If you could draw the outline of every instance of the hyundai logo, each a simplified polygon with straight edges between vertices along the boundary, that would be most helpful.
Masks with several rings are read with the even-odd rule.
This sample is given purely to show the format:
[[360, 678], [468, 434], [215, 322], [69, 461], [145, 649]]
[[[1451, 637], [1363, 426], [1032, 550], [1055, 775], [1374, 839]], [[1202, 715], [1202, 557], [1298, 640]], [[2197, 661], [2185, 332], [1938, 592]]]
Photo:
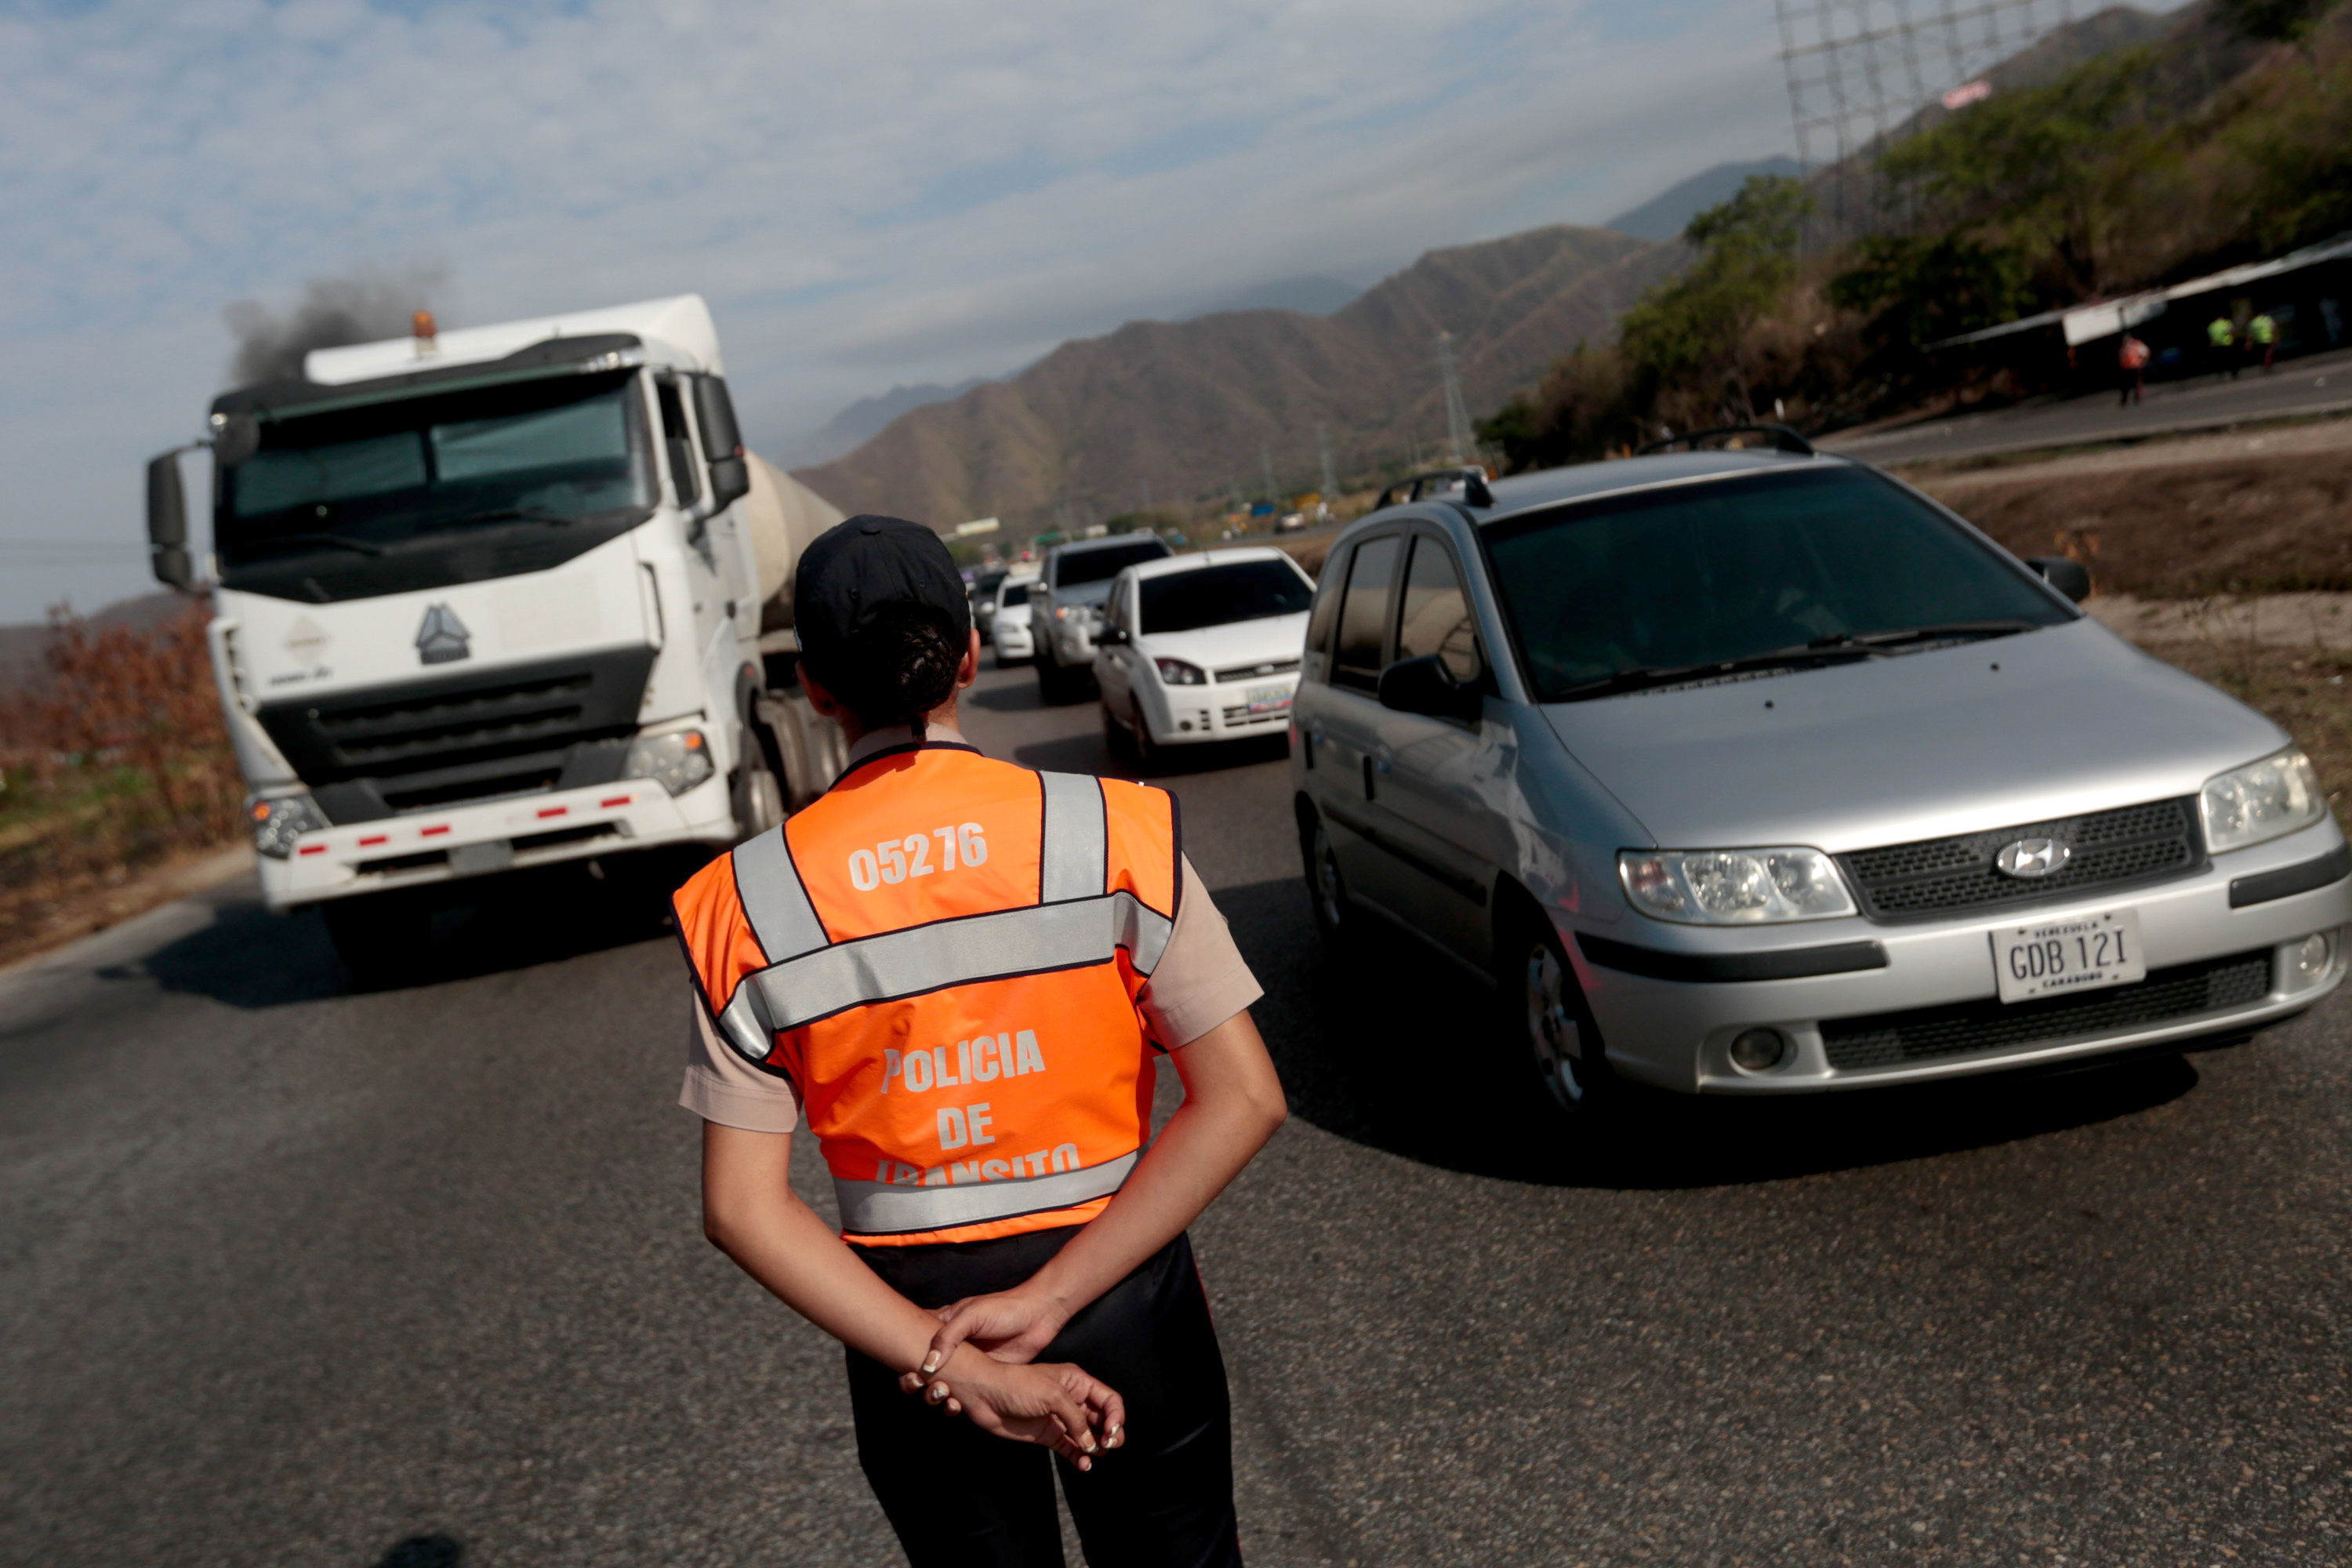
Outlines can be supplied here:
[[2039, 837], [2020, 840], [2003, 847], [1996, 855], [1995, 865], [2003, 874], [2018, 879], [2038, 879], [2055, 874], [2070, 861], [2072, 851], [2068, 845], [2052, 838]]

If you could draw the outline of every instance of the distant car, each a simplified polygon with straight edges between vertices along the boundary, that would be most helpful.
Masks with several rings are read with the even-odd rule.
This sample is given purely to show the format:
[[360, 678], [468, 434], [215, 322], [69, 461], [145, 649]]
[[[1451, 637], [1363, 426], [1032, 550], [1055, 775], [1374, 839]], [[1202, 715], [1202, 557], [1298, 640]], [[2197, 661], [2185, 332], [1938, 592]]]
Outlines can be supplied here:
[[1165, 747], [1286, 733], [1315, 584], [1286, 552], [1266, 547], [1214, 550], [1129, 567], [1112, 584], [1094, 660], [1105, 731], [1114, 748], [1147, 763]]
[[975, 626], [985, 639], [988, 636], [997, 600], [998, 590], [1010, 574], [1009, 569], [1001, 567], [982, 570], [976, 574], [970, 587], [970, 603]]
[[1559, 1110], [1582, 1111], [1619, 1076], [1684, 1092], [1774, 1094], [1911, 1082], [2241, 1037], [2307, 1009], [2343, 983], [2352, 858], [2308, 760], [2270, 720], [2126, 643], [2074, 607], [2089, 578], [2071, 561], [2021, 562], [1928, 498], [1862, 464], [1812, 452], [1790, 432], [1786, 449], [1646, 456], [1486, 482], [1375, 510], [1339, 536], [1320, 577], [1296, 708], [1295, 805], [1317, 923], [1334, 940], [1376, 913], [1496, 982], [1516, 1046]]
[[1040, 698], [1052, 704], [1079, 700], [1092, 681], [1093, 638], [1112, 579], [1128, 565], [1171, 557], [1173, 552], [1166, 541], [1149, 533], [1110, 536], [1059, 545], [1048, 552], [1030, 597]]
[[1006, 577], [997, 589], [991, 606], [989, 638], [993, 650], [997, 668], [1031, 659], [1035, 652], [1029, 595], [1037, 579], [1034, 574]]

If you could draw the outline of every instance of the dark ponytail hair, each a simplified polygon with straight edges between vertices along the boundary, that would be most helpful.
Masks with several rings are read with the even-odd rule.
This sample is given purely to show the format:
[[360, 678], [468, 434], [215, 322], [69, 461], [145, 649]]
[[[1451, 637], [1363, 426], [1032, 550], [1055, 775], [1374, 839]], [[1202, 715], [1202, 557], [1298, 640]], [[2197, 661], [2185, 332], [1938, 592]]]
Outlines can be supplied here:
[[951, 697], [963, 654], [950, 616], [934, 606], [908, 601], [894, 601], [877, 605], [862, 618], [835, 657], [825, 659], [816, 673], [868, 731], [903, 724], [908, 725], [918, 744], [926, 740], [926, 715]]

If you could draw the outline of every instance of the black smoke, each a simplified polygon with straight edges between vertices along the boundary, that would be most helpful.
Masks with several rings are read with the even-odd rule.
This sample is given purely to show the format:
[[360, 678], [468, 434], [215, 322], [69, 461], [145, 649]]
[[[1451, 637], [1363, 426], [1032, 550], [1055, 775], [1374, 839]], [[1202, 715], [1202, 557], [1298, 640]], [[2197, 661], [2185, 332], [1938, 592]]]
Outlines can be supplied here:
[[340, 277], [314, 279], [306, 283], [301, 300], [283, 316], [255, 300], [240, 300], [225, 308], [224, 318], [236, 343], [228, 369], [233, 385], [277, 378], [301, 376], [303, 359], [309, 351], [408, 335], [415, 311], [427, 309], [446, 289], [446, 270], [436, 265], [419, 265], [398, 270], [362, 269]]

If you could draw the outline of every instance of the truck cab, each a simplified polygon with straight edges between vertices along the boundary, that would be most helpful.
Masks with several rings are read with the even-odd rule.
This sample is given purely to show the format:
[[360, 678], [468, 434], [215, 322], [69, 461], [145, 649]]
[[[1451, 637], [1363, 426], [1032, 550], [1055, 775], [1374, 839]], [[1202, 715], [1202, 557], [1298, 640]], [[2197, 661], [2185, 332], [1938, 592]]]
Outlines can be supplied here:
[[601, 310], [439, 333], [423, 315], [412, 338], [312, 352], [300, 376], [226, 391], [212, 405], [207, 442], [215, 458], [209, 551], [191, 552], [175, 452], [150, 465], [150, 527], [157, 576], [180, 589], [209, 584], [213, 668], [248, 795], [264, 896], [273, 910], [320, 904], [342, 955], [359, 970], [416, 941], [417, 893], [429, 885], [561, 861], [676, 846], [718, 851], [781, 820], [789, 797], [820, 790], [829, 732], [799, 695], [791, 633], [761, 635], [771, 602], [760, 546], [746, 526], [754, 470], [789, 485], [741, 449], [710, 312], [691, 295]]

